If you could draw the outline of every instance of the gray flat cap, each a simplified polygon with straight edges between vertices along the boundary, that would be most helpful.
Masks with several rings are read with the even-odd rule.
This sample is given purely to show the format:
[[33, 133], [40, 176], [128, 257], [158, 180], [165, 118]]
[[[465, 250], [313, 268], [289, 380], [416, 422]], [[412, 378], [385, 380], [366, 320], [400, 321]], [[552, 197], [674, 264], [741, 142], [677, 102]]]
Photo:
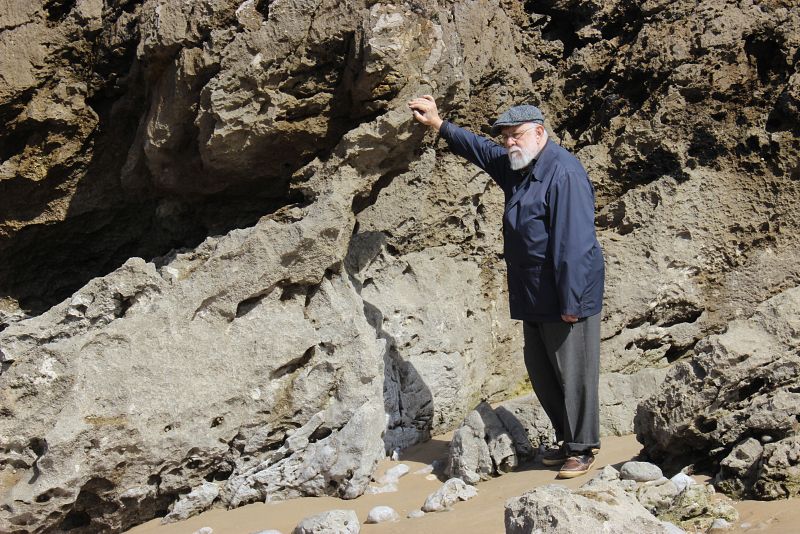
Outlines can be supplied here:
[[520, 105], [511, 108], [499, 117], [492, 126], [491, 131], [493, 135], [497, 135], [502, 127], [513, 126], [529, 122], [535, 122], [543, 125], [544, 119], [543, 113], [538, 107], [531, 105]]

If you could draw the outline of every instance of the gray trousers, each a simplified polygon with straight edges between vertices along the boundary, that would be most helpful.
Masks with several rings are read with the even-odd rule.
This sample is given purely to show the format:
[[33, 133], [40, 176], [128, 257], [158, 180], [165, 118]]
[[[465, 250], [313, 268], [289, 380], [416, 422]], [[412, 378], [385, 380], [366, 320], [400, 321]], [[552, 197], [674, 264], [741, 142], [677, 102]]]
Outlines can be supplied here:
[[535, 393], [552, 423], [558, 441], [563, 441], [567, 452], [578, 454], [600, 446], [599, 433], [599, 373], [600, 313], [572, 324], [564, 322], [523, 322], [525, 364]]

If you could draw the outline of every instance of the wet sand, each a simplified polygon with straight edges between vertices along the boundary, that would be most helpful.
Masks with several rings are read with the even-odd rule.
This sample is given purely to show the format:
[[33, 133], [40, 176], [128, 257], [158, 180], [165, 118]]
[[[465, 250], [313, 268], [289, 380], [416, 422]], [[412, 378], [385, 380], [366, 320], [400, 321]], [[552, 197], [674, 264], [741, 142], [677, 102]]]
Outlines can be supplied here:
[[[406, 450], [399, 461], [384, 460], [376, 471], [376, 478], [395, 465], [403, 462], [410, 467], [410, 473], [400, 479], [397, 492], [363, 496], [353, 500], [344, 500], [328, 497], [311, 497], [273, 503], [257, 503], [231, 510], [212, 510], [181, 522], [164, 525], [157, 519], [128, 530], [132, 534], [190, 534], [202, 527], [211, 527], [215, 534], [247, 534], [269, 529], [276, 529], [287, 534], [305, 517], [331, 509], [353, 509], [363, 524], [370, 509], [379, 505], [391, 506], [400, 514], [400, 521], [374, 525], [362, 524], [361, 531], [366, 534], [466, 534], [470, 533], [499, 534], [504, 533], [504, 505], [507, 499], [523, 494], [534, 487], [553, 483], [575, 488], [587, 481], [594, 473], [566, 481], [554, 479], [558, 469], [535, 464], [525, 464], [515, 471], [479, 484], [477, 496], [469, 501], [456, 503], [451, 511], [427, 514], [421, 518], [411, 519], [405, 516], [423, 504], [427, 496], [441, 486], [442, 480], [427, 480], [426, 475], [413, 473], [433, 462], [446, 458], [450, 435], [445, 435]], [[800, 533], [800, 499], [770, 502], [746, 501], [735, 504], [742, 517], [733, 532], [756, 532], [772, 534]], [[608, 464], [617, 467], [636, 456], [641, 447], [633, 435], [604, 438], [593, 472]]]

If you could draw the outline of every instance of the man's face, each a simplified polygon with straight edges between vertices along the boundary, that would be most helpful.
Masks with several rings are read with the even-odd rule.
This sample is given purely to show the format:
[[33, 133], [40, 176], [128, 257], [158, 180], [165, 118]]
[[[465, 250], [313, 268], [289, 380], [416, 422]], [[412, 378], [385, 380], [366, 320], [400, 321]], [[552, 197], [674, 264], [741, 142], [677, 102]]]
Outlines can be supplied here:
[[508, 152], [511, 168], [514, 170], [519, 170], [529, 165], [536, 157], [540, 150], [540, 143], [543, 126], [535, 123], [525, 123], [519, 125], [502, 128], [501, 140]]

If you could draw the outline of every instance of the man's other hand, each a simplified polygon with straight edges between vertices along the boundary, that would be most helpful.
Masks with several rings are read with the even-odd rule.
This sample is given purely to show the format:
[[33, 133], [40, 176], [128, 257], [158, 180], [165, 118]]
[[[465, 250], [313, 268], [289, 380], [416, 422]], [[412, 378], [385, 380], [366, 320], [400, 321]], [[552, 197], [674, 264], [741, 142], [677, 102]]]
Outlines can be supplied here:
[[415, 98], [408, 102], [408, 107], [411, 109], [415, 119], [422, 124], [428, 126], [437, 131], [440, 129], [443, 121], [439, 116], [437, 107], [434, 98], [430, 95], [424, 95], [421, 97]]
[[576, 323], [579, 319], [577, 316], [573, 315], [561, 315], [561, 317], [564, 322], [571, 323]]

